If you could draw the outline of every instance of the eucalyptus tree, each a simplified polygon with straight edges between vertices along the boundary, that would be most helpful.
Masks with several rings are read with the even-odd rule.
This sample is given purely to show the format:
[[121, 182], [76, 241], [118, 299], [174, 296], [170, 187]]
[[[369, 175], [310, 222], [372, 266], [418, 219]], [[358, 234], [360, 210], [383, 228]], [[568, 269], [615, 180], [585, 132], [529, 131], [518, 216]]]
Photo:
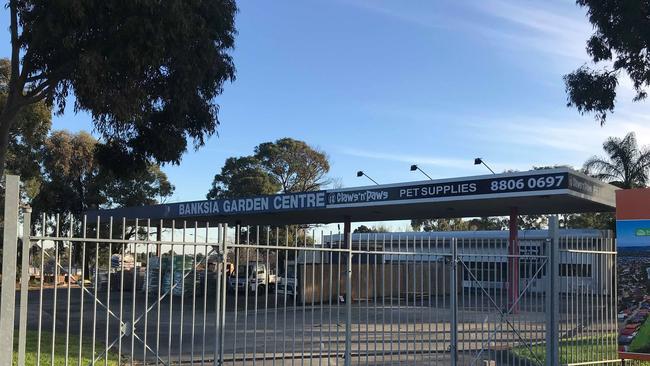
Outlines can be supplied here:
[[54, 113], [63, 113], [68, 102], [72, 99], [74, 111], [87, 111], [92, 117], [95, 130], [105, 142], [97, 152], [105, 165], [112, 165], [115, 171], [131, 169], [135, 166], [142, 167], [152, 160], [158, 163], [178, 163], [191, 142], [197, 148], [203, 145], [207, 137], [214, 133], [219, 122], [216, 98], [221, 94], [225, 82], [235, 79], [235, 67], [230, 52], [234, 48], [236, 4], [234, 0], [165, 1], [153, 0], [128, 1], [112, 0], [9, 0], [7, 4], [11, 45], [10, 68], [5, 90], [6, 97], [0, 110], [0, 176], [4, 172], [11, 132], [21, 121], [19, 114], [31, 105], [42, 102], [53, 108]]
[[593, 33], [586, 43], [586, 50], [595, 66], [584, 65], [564, 76], [568, 101], [567, 105], [575, 108], [581, 113], [592, 113], [601, 124], [605, 123], [607, 115], [613, 112], [620, 78], [629, 77], [635, 91], [634, 102], [647, 98], [647, 88], [650, 84], [650, 58], [647, 57], [650, 45], [650, 7], [647, 1], [609, 0], [576, 0], [577, 5], [586, 10], [588, 19], [593, 28]]

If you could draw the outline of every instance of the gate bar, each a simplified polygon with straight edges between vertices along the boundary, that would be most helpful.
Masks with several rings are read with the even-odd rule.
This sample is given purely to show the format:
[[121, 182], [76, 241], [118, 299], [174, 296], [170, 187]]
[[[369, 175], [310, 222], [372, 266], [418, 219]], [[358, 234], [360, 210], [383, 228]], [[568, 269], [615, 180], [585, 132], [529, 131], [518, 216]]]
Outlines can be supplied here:
[[14, 175], [6, 175], [5, 188], [4, 227], [2, 265], [2, 279], [0, 319], [0, 348], [6, 352], [0, 352], [0, 365], [11, 365], [13, 353], [5, 350], [13, 350], [15, 308], [16, 274], [17, 241], [18, 237], [19, 193], [19, 177]]
[[508, 307], [512, 307], [512, 314], [517, 314], [519, 311], [519, 306], [515, 303], [515, 299], [519, 296], [519, 257], [520, 253], [519, 249], [518, 228], [518, 213], [519, 211], [517, 207], [512, 207], [510, 211], [509, 226], [508, 257]]
[[[31, 247], [31, 241], [30, 237], [31, 231], [31, 207], [27, 206], [24, 209], [22, 241], [21, 268], [20, 293], [19, 335], [17, 366], [25, 366], [26, 331], [27, 315], [29, 281], [29, 255]], [[41, 275], [41, 282], [42, 280], [42, 273]]]
[[549, 237], [547, 241], [548, 255], [549, 261], [546, 300], [546, 314], [547, 318], [546, 331], [546, 365], [550, 366], [559, 365], [559, 296], [560, 292], [559, 269], [559, 236], [558, 215], [553, 215], [549, 217]]
[[348, 249], [347, 258], [346, 281], [346, 328], [345, 351], [345, 355], [344, 366], [351, 366], [351, 348], [352, 308], [352, 239], [350, 218], [346, 216], [344, 224], [344, 236]]
[[451, 248], [452, 254], [450, 266], [450, 308], [451, 312], [450, 333], [450, 366], [456, 366], [458, 361], [457, 359], [458, 345], [458, 317], [457, 310], [458, 312], [457, 299], [458, 292], [457, 275], [458, 264], [457, 245], [457, 238], [451, 238]]

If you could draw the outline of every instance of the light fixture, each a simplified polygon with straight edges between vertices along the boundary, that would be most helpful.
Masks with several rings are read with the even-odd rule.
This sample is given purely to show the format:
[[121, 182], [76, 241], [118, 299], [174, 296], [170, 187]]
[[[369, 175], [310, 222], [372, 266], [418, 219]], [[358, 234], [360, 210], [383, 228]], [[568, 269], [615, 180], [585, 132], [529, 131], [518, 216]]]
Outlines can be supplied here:
[[370, 177], [362, 171], [358, 171], [357, 173], [357, 177], [361, 177], [364, 176], [366, 177], [374, 183], [374, 184], [379, 185], [375, 180]]
[[423, 174], [430, 180], [433, 180], [429, 175], [420, 168], [419, 167], [418, 165], [414, 164], [410, 166], [410, 171], [414, 171], [418, 170]]
[[492, 174], [496, 174], [484, 161], [483, 159], [479, 157], [474, 159], [474, 165], [479, 165], [483, 164], [486, 168], [492, 172]]

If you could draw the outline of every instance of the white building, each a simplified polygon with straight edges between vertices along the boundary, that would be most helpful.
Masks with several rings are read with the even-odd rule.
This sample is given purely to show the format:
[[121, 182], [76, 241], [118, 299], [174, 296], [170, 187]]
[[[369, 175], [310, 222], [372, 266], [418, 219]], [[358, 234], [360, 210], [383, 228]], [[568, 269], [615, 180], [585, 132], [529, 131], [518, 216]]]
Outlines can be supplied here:
[[[547, 255], [550, 243], [548, 230], [520, 230], [518, 234], [518, 252], [509, 252], [509, 231], [411, 232], [371, 233], [352, 234], [353, 263], [412, 263], [416, 265], [423, 264], [433, 261], [443, 261], [451, 259], [451, 246], [454, 239], [457, 244], [457, 251], [463, 273], [463, 287], [467, 289], [506, 290], [510, 278], [508, 269], [518, 265], [519, 271], [519, 288], [532, 292], [543, 292], [547, 282], [534, 280], [547, 277]], [[559, 269], [561, 291], [589, 293], [606, 295], [612, 293], [616, 265], [615, 245], [612, 233], [608, 231], [585, 229], [572, 229], [559, 231], [560, 242]], [[324, 247], [346, 248], [342, 233], [324, 237]], [[332, 253], [329, 260], [337, 261], [337, 253]]]

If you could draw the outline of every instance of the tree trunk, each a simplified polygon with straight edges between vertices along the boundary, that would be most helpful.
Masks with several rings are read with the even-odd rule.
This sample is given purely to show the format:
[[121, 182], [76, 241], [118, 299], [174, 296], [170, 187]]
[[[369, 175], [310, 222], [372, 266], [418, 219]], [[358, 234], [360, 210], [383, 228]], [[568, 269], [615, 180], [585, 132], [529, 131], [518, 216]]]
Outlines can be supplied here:
[[19, 29], [18, 10], [18, 1], [12, 0], [8, 4], [10, 15], [11, 53], [11, 73], [8, 86], [7, 98], [4, 106], [0, 114], [0, 179], [4, 176], [7, 152], [9, 145], [9, 136], [17, 114], [22, 107], [23, 97], [23, 91], [25, 84], [25, 78], [28, 74], [28, 71], [24, 69], [26, 73], [21, 78], [20, 65], [20, 52], [21, 46], [19, 40], [18, 27]]
[[11, 98], [8, 99], [3, 110], [0, 114], [0, 178], [4, 176], [7, 152], [9, 144], [9, 137], [11, 128], [13, 124], [18, 111], [12, 104]]

